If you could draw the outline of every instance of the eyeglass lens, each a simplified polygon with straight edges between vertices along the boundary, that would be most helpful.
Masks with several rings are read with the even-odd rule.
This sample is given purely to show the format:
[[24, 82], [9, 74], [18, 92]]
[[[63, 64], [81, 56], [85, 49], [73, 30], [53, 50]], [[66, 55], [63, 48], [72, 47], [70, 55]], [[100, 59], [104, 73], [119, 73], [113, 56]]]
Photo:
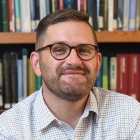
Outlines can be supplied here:
[[94, 47], [95, 46], [93, 46], [89, 44], [83, 44], [79, 45], [76, 47], [71, 47], [66, 44], [58, 43], [59, 44], [54, 44], [51, 48], [51, 53], [53, 57], [59, 60], [62, 59], [64, 59], [69, 56], [70, 53], [72, 48], [75, 48], [77, 53], [77, 54], [81, 59], [86, 60], [92, 59], [95, 55], [96, 51]]

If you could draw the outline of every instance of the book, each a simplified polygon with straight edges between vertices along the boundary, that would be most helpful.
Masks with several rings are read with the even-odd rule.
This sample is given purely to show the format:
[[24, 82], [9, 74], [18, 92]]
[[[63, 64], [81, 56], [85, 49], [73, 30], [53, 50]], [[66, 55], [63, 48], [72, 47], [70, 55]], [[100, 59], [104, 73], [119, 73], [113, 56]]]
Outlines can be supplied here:
[[108, 0], [108, 31], [113, 31], [113, 20], [114, 6], [114, 0]]
[[136, 0], [130, 0], [130, 7], [129, 20], [129, 29], [130, 31], [134, 31], [136, 28], [136, 22], [135, 24], [136, 18]]
[[76, 9], [76, 1], [74, 0], [64, 0], [64, 8], [72, 9]]
[[18, 65], [17, 70], [17, 75], [18, 89], [17, 87], [18, 93], [18, 102], [22, 101], [24, 99], [23, 94], [23, 63], [22, 59], [18, 59], [17, 62], [17, 67]]
[[39, 0], [34, 0], [35, 6], [35, 27], [36, 29], [38, 25], [40, 20], [40, 11]]
[[97, 87], [102, 87], [102, 73], [103, 75], [102, 70], [102, 65], [101, 67], [98, 74], [95, 85]]
[[2, 32], [2, 5], [0, 0], [0, 32]]
[[76, 9], [85, 13], [86, 13], [86, 0], [77, 0], [77, 5], [76, 3], [77, 7]]
[[4, 77], [3, 78], [4, 82], [3, 80], [4, 84], [4, 109], [7, 109], [11, 108], [11, 96], [12, 98], [11, 94], [12, 96], [11, 91], [11, 73], [10, 72], [11, 68], [10, 53], [6, 52], [3, 54], [3, 71]]
[[4, 96], [3, 91], [3, 63], [1, 58], [0, 60], [0, 109], [3, 108], [3, 94]]
[[109, 69], [108, 56], [103, 56], [102, 67], [102, 87], [106, 89], [109, 89]]
[[117, 58], [115, 57], [110, 57], [110, 74], [109, 78], [110, 80], [109, 79], [110, 83], [109, 81], [110, 85], [109, 87], [111, 88], [108, 88], [112, 91], [116, 91], [115, 92], [117, 91]]
[[103, 18], [104, 24], [104, 30], [108, 30], [108, 0], [104, 0], [104, 20]]
[[87, 12], [89, 16], [89, 21], [91, 25], [92, 25], [94, 30], [97, 31], [98, 29], [98, 25], [97, 12], [97, 0], [92, 1], [94, 0], [88, 0], [87, 3]]
[[136, 7], [136, 30], [140, 30], [140, 0], [137, 0]]
[[128, 78], [129, 76], [128, 92], [129, 95], [134, 97], [135, 98], [139, 101], [140, 101], [140, 85], [139, 87], [140, 79], [140, 54], [129, 54], [129, 61], [128, 59], [129, 63], [129, 73]]
[[124, 5], [123, 7], [124, 2], [123, 4], [124, 1], [120, 0], [118, 0], [117, 9], [117, 30], [122, 30], [123, 28], [123, 9]]
[[35, 74], [32, 68], [30, 61], [30, 59], [27, 59], [27, 66], [28, 64], [27, 68], [28, 78], [27, 76], [28, 82], [28, 95], [33, 94], [31, 93], [35, 92], [36, 89], [35, 85], [36, 87], [35, 82]]
[[14, 0], [8, 0], [8, 8], [9, 22], [9, 31], [11, 32], [15, 32], [15, 20], [14, 7]]
[[18, 90], [17, 75], [17, 64], [18, 54], [14, 52], [12, 52], [10, 53], [11, 67], [11, 74], [10, 72], [11, 76], [11, 81], [10, 79], [11, 85], [11, 107], [13, 107], [18, 101]]
[[[46, 15], [49, 15], [50, 14], [52, 10], [51, 7], [52, 7], [51, 4], [51, 0], [46, 0]], [[61, 0], [61, 1], [62, 1], [63, 0]]]
[[42, 77], [38, 77], [36, 74], [35, 78], [35, 82], [36, 90], [39, 90], [42, 85]]
[[104, 20], [104, 15], [105, 1], [104, 0], [100, 0], [100, 6], [99, 10], [98, 23], [98, 30], [100, 31], [104, 30], [104, 22], [105, 18]]
[[26, 98], [28, 96], [27, 85], [28, 85], [27, 81], [28, 83], [27, 78], [27, 64], [28, 54], [28, 50], [25, 48], [23, 48], [22, 51], [22, 59], [23, 67], [22, 65], [23, 71], [22, 69], [23, 75], [23, 82], [22, 80], [23, 86], [23, 98]]
[[51, 0], [51, 9], [52, 11], [50, 12], [54, 12], [58, 10], [59, 9], [59, 5], [58, 0]]
[[40, 20], [44, 18], [46, 15], [46, 7], [47, 9], [46, 4], [46, 0], [39, 0], [39, 7], [40, 5], [39, 10], [40, 16]]
[[0, 2], [2, 3], [0, 3], [2, 10], [1, 8], [2, 12], [2, 32], [9, 32], [9, 25], [8, 12], [8, 0], [1, 0]]
[[64, 0], [58, 0], [58, 9], [60, 10], [64, 9]]
[[30, 6], [31, 20], [31, 32], [35, 32], [36, 28], [35, 17], [35, 0], [30, 0]]
[[129, 81], [128, 76], [129, 70], [128, 63], [129, 65], [128, 58], [128, 54], [117, 54], [117, 92], [128, 95], [128, 79]]
[[21, 18], [20, 5], [20, 0], [14, 0], [14, 7], [15, 21], [15, 31], [17, 32], [21, 32]]
[[123, 11], [123, 31], [128, 31], [129, 29], [129, 18], [130, 4], [130, 0], [124, 0]]
[[30, 6], [30, 0], [20, 0], [20, 4], [21, 14], [21, 32], [31, 32], [31, 21]]
[[117, 0], [114, 0], [114, 4], [113, 11], [114, 9], [113, 16], [113, 31], [116, 31], [117, 29], [117, 3], [118, 5]]

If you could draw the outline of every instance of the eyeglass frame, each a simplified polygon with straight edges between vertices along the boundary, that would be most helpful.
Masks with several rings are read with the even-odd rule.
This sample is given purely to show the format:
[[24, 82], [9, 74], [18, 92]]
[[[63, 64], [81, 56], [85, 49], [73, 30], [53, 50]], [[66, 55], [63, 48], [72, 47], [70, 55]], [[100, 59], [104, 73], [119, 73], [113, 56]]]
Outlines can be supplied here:
[[[76, 49], [77, 56], [82, 60], [87, 61], [88, 61], [94, 58], [97, 52], [99, 52], [99, 46], [98, 46], [91, 44], [80, 44], [76, 46], [71, 46], [65, 43], [52, 43], [54, 44], [50, 44], [36, 50], [36, 52], [42, 51], [43, 50], [47, 48], [50, 48], [50, 53], [53, 58], [57, 60], [63, 60], [67, 58], [70, 54], [72, 49]], [[55, 45], [56, 44], [63, 44], [69, 47], [70, 50], [67, 56], [61, 59], [55, 58], [52, 54], [51, 49], [53, 45]], [[89, 59], [85, 60], [86, 59], [81, 58], [77, 52], [77, 49], [76, 48], [81, 45], [90, 45], [94, 47], [95, 49], [95, 53], [93, 57]]]

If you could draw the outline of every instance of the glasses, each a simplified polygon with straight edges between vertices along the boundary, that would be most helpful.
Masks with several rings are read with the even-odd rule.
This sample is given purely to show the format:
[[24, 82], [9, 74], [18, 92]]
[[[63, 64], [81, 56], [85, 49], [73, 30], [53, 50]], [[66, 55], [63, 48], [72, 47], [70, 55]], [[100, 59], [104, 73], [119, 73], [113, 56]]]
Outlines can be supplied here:
[[81, 44], [77, 46], [70, 46], [66, 44], [62, 43], [54, 43], [56, 44], [51, 44], [38, 49], [37, 52], [41, 51], [47, 48], [50, 48], [50, 52], [53, 58], [55, 58], [57, 60], [62, 60], [66, 58], [70, 55], [72, 49], [75, 49], [79, 58], [86, 61], [90, 60], [94, 58], [97, 52], [99, 52], [99, 50], [98, 46], [93, 45], [89, 44]]

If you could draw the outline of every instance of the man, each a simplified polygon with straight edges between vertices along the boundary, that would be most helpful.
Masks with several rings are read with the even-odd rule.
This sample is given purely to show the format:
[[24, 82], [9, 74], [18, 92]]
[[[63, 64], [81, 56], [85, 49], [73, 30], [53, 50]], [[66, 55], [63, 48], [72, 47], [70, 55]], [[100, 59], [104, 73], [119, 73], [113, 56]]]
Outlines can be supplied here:
[[37, 30], [36, 47], [36, 51], [31, 53], [30, 59], [33, 69], [37, 76], [42, 76], [42, 88], [34, 93], [21, 102], [16, 105], [11, 109], [3, 113], [0, 117], [0, 139], [5, 140], [49, 140], [90, 140], [94, 139], [99, 140], [136, 140], [140, 139], [140, 104], [133, 98], [125, 95], [116, 93], [100, 88], [92, 87], [95, 83], [101, 64], [102, 58], [98, 46], [95, 33], [88, 22], [88, 16], [85, 14], [78, 11], [65, 9], [56, 12], [44, 18], [39, 24]]

